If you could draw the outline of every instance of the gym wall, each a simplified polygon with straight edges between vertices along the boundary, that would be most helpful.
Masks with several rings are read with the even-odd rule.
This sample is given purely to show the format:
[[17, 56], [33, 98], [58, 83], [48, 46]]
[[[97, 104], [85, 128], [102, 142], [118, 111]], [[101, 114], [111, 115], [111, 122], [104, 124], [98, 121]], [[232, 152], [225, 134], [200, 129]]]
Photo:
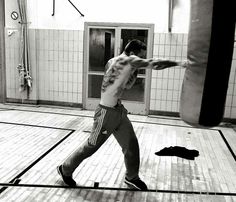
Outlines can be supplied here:
[[[63, 30], [30, 29], [31, 49], [32, 65], [38, 67], [35, 72], [38, 76], [33, 77], [37, 87], [38, 95], [30, 95], [31, 100], [35, 99], [49, 101], [73, 103], [82, 103], [82, 83], [83, 61], [83, 31]], [[150, 110], [157, 113], [164, 112], [179, 112], [179, 100], [184, 73], [184, 69], [176, 66], [175, 68], [152, 72]], [[19, 33], [17, 30], [13, 35], [8, 36], [6, 31], [6, 53], [7, 97], [10, 102], [13, 99], [25, 99], [27, 96], [19, 92], [18, 88], [18, 73], [16, 68], [19, 60]], [[153, 56], [178, 60], [185, 60], [187, 53], [187, 34], [179, 34], [155, 33], [154, 40]], [[225, 114], [225, 118], [236, 118], [236, 46], [235, 44], [233, 58], [226, 103]]]
[[[189, 1], [181, 0], [175, 1], [173, 17], [172, 34], [168, 34], [168, 1], [156, 0], [147, 0], [145, 5], [137, 5], [129, 20], [126, 16], [121, 16], [119, 9], [112, 10], [113, 5], [109, 4], [109, 0], [95, 1], [91, 9], [91, 1], [83, 0], [75, 5], [86, 15], [83, 19], [67, 0], [60, 0], [56, 1], [55, 17], [52, 17], [52, 1], [44, 0], [28, 0], [29, 21], [30, 55], [32, 71], [33, 85], [32, 91], [29, 96], [30, 101], [38, 100], [51, 103], [77, 105], [82, 105], [82, 85], [83, 63], [83, 26], [85, 21], [140, 23], [155, 23], [155, 29], [153, 51], [153, 57], [163, 57], [176, 60], [182, 60], [186, 59], [187, 53], [187, 40], [188, 20], [187, 20]], [[17, 69], [20, 60], [19, 56], [20, 36], [20, 27], [18, 22], [11, 19], [10, 14], [13, 10], [17, 10], [16, 0], [9, 0], [5, 2], [5, 16], [6, 22], [5, 33], [6, 65], [6, 96], [8, 102], [14, 102], [27, 103], [27, 98], [26, 92], [19, 93], [19, 75]], [[182, 82], [185, 70], [179, 67], [175, 68], [152, 72], [150, 107], [150, 112], [154, 114], [171, 112], [176, 114], [179, 110], [179, 101]], [[234, 43], [234, 52], [227, 96], [225, 112], [225, 117], [235, 119], [236, 115], [236, 46]], [[130, 3], [124, 0], [119, 0], [120, 9], [124, 7], [122, 3]], [[101, 9], [96, 9], [96, 2]], [[113, 14], [108, 18], [108, 11]], [[101, 7], [103, 3], [107, 7]], [[149, 6], [154, 4], [159, 6]]]
[[[151, 98], [150, 110], [154, 112], [160, 113], [164, 111], [173, 112], [178, 112], [179, 108], [180, 94], [185, 70], [182, 68], [176, 68], [172, 69], [166, 69], [162, 71], [155, 72], [154, 70], [152, 73]], [[187, 53], [187, 34], [160, 34], [156, 33], [154, 43], [154, 57], [163, 57], [173, 59], [181, 60], [186, 59]], [[234, 43], [234, 50], [229, 82], [226, 101], [224, 118], [236, 119], [236, 43]]]

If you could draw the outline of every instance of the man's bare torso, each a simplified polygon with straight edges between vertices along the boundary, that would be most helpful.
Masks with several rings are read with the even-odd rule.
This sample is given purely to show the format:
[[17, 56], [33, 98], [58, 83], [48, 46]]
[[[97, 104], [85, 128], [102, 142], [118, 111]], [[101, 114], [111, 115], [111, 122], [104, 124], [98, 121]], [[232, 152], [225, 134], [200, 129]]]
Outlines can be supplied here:
[[134, 55], [127, 56], [124, 53], [116, 57], [109, 60], [106, 67], [107, 69], [104, 76], [101, 91], [101, 99], [100, 104], [111, 107], [113, 107], [117, 104], [121, 97], [125, 89], [130, 89], [136, 81], [137, 75], [137, 69], [142, 68], [150, 68], [155, 70], [159, 70], [174, 66], [178, 66], [179, 65], [183, 67], [188, 67], [188, 61], [182, 62], [173, 61], [164, 59], [153, 59], [155, 58], [147, 59], [142, 59], [144, 55], [141, 51], [141, 58]]
[[107, 68], [108, 68], [105, 73], [101, 89], [101, 99], [100, 104], [111, 107], [114, 107], [118, 102], [118, 100], [120, 100], [123, 93], [125, 89], [128, 89], [132, 87], [137, 77], [137, 69], [133, 66], [131, 64], [132, 59], [133, 61], [133, 57], [130, 57], [124, 54], [121, 54], [121, 55], [114, 58], [108, 61]]

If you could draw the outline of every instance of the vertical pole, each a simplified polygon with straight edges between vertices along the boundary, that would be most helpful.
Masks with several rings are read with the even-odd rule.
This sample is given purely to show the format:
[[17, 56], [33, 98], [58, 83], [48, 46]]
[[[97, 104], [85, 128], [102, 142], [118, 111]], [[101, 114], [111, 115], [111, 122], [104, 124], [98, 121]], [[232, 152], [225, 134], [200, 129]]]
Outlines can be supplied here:
[[5, 68], [5, 7], [4, 0], [0, 0], [0, 103], [4, 103], [6, 98], [6, 85]]
[[173, 0], [169, 0], [169, 6], [168, 21], [168, 32], [172, 32], [172, 26], [173, 12]]

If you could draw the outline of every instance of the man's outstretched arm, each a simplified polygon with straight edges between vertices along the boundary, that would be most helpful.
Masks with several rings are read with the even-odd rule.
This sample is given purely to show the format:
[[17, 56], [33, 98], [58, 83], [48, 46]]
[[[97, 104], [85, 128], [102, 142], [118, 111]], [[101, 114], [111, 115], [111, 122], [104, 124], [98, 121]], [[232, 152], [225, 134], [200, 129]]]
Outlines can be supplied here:
[[176, 61], [165, 59], [156, 59], [158, 60], [153, 60], [152, 64], [153, 66], [152, 70], [153, 69], [156, 70], [160, 70], [171, 67], [178, 66], [185, 68], [188, 66], [188, 62], [187, 60], [185, 61]]
[[149, 59], [143, 59], [136, 56], [133, 56], [131, 60], [131, 65], [137, 68], [138, 69], [148, 69], [161, 70], [167, 68], [176, 66], [180, 66], [186, 68], [188, 64], [188, 61], [174, 61], [166, 59], [157, 59], [153, 58]]

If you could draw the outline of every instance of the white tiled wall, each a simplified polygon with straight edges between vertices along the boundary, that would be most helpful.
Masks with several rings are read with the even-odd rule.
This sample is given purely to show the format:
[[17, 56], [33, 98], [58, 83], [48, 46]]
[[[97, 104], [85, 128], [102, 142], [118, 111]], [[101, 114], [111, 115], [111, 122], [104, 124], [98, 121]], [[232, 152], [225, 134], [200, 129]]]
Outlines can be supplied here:
[[[20, 94], [18, 88], [19, 90], [19, 79], [18, 75], [17, 66], [20, 62], [20, 52], [19, 54], [20, 40], [21, 42], [19, 30], [15, 29], [13, 30], [8, 30], [6, 31], [6, 35], [5, 39], [6, 39], [5, 45], [6, 53], [5, 52], [6, 58], [6, 96], [9, 98], [21, 98], [23, 95]], [[12, 34], [8, 36], [8, 32], [7, 31], [12, 31]]]
[[[184, 68], [173, 67], [174, 68], [162, 70], [162, 71], [152, 71], [151, 95], [150, 106], [150, 110], [157, 111], [179, 112], [179, 103], [182, 83], [184, 75]], [[187, 34], [162, 34], [156, 33], [154, 39], [154, 57], [162, 57], [175, 60], [187, 60]], [[236, 118], [236, 42], [234, 45], [234, 51], [232, 64], [231, 69], [228, 89], [227, 94], [224, 118]]]
[[[30, 45], [31, 73], [33, 80], [33, 87], [30, 96], [30, 100], [35, 100], [56, 101], [61, 102], [82, 103], [82, 80], [83, 58], [83, 31], [63, 30], [29, 30], [30, 40]], [[17, 66], [20, 62], [20, 32], [19, 30], [10, 36], [7, 36], [7, 30], [6, 33], [6, 64], [7, 98], [20, 99], [26, 99], [26, 92], [20, 93], [19, 90], [19, 75], [17, 70]]]
[[39, 100], [58, 101], [63, 102], [82, 103], [82, 80], [83, 58], [83, 31], [78, 31], [48, 30], [37, 30], [36, 41], [38, 66]]
[[[153, 71], [152, 74], [151, 95], [150, 106], [150, 110], [162, 111], [177, 112], [179, 111], [179, 100], [184, 73], [185, 69], [178, 67], [173, 67], [175, 68], [165, 69], [161, 71]], [[154, 39], [154, 50], [153, 55], [154, 57], [171, 59], [174, 60], [186, 60], [187, 56], [187, 34], [160, 34], [156, 33]]]
[[[56, 101], [70, 103], [78, 103], [82, 104], [82, 82], [83, 60], [83, 31], [63, 30], [30, 30], [30, 53], [33, 82], [33, 88], [29, 98], [32, 100]], [[167, 112], [179, 112], [179, 100], [181, 91], [181, 87], [185, 69], [178, 67], [152, 72], [150, 110]], [[16, 68], [20, 60], [19, 50], [20, 44], [20, 36], [19, 31], [14, 32], [11, 36], [7, 36], [7, 29], [6, 31], [6, 68], [7, 98], [20, 99], [26, 99], [26, 93], [19, 93], [18, 73]], [[153, 56], [167, 58], [175, 60], [185, 60], [187, 56], [187, 34], [181, 34], [155, 33], [154, 38]], [[227, 96], [225, 112], [225, 118], [236, 118], [236, 47], [235, 45]]]

